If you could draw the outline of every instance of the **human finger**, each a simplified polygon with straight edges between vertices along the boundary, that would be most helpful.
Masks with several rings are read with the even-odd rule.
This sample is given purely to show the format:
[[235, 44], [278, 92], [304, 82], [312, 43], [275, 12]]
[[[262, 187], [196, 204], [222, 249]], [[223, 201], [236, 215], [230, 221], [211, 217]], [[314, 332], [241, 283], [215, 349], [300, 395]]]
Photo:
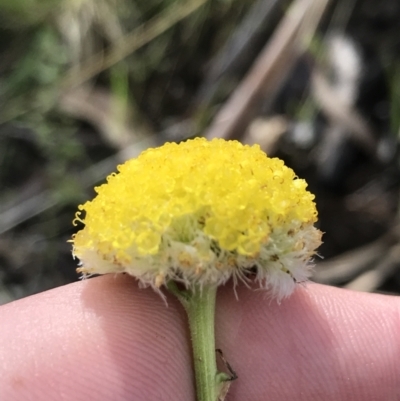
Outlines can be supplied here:
[[232, 383], [229, 400], [302, 400], [347, 401], [400, 400], [400, 299], [395, 297], [361, 293], [310, 283], [306, 287], [299, 286], [293, 295], [279, 305], [274, 301], [269, 301], [262, 291], [250, 291], [246, 288], [238, 288], [238, 301], [232, 290], [226, 288], [221, 291], [217, 306], [217, 346], [223, 350], [225, 357], [237, 372], [239, 379]]
[[0, 399], [9, 401], [28, 400], [42, 401], [67, 400], [75, 401], [178, 400], [186, 401], [194, 398], [190, 352], [184, 315], [175, 301], [170, 299], [168, 308], [161, 298], [151, 291], [140, 291], [132, 278], [119, 275], [109, 275], [61, 287], [5, 305], [0, 310], [1, 331], [0, 337]]

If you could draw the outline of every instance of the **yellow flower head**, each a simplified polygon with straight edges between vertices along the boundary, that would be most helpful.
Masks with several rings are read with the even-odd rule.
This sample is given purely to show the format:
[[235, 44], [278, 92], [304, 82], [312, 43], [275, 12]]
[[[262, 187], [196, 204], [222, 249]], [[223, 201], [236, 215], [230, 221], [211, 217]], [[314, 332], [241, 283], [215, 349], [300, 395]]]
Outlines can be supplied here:
[[305, 281], [310, 274], [309, 260], [321, 242], [321, 234], [313, 225], [317, 218], [314, 196], [306, 190], [307, 184], [277, 158], [269, 158], [256, 146], [245, 146], [236, 141], [198, 138], [178, 144], [171, 143], [143, 152], [138, 158], [130, 160], [118, 167], [119, 173], [110, 174], [106, 183], [96, 188], [97, 196], [80, 207], [75, 218], [86, 226], [73, 237], [73, 254], [81, 260], [82, 266], [79, 270], [85, 274], [102, 274], [114, 272], [126, 272], [138, 278], [142, 284], [157, 288], [170, 280], [182, 281], [186, 286], [220, 284], [233, 277], [235, 284], [238, 278], [245, 279], [251, 275], [265, 288], [269, 289], [279, 298], [289, 295], [297, 282]]

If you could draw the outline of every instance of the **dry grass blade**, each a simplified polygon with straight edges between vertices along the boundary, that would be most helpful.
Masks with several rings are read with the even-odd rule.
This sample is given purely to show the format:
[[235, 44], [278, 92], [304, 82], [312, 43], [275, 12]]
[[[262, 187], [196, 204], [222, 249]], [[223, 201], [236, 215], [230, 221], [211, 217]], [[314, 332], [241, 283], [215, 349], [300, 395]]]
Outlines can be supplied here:
[[101, 88], [89, 88], [83, 85], [65, 92], [58, 100], [58, 106], [62, 112], [78, 120], [86, 121], [94, 127], [102, 136], [106, 143], [119, 150], [124, 149], [131, 144], [137, 142], [146, 137], [154, 135], [153, 132], [142, 119], [137, 118], [133, 118], [135, 111], [133, 106], [129, 103], [126, 107], [119, 98], [108, 91]]
[[350, 289], [355, 291], [372, 292], [377, 290], [384, 282], [384, 281], [399, 269], [400, 251], [400, 245], [396, 244], [387, 252], [385, 257], [381, 261], [377, 262], [374, 268], [365, 272], [361, 274], [353, 280], [344, 286], [344, 288]]
[[257, 48], [259, 41], [265, 37], [265, 28], [275, 23], [276, 15], [282, 7], [282, 0], [257, 0], [246, 13], [239, 25], [235, 27], [231, 36], [224, 45], [213, 58], [210, 63], [210, 67], [198, 92], [196, 101], [197, 107], [204, 107], [204, 104], [209, 104], [228, 75], [236, 73], [244, 68], [249, 56], [253, 52], [253, 48]]
[[270, 42], [265, 47], [248, 74], [216, 116], [205, 136], [210, 139], [214, 137], [233, 138], [240, 136], [245, 130], [257, 110], [257, 104], [263, 94], [268, 93], [272, 96], [284, 80], [303, 49], [307, 47], [328, 4], [330, 0], [296, 0], [291, 6]]
[[[29, 219], [42, 213], [57, 205], [60, 201], [55, 195], [53, 190], [45, 190], [4, 210], [0, 210], [0, 235], [10, 230]], [[79, 184], [84, 188], [92, 187], [113, 171], [115, 170], [115, 166], [125, 161], [130, 158], [137, 157], [143, 151], [150, 147], [155, 146], [156, 141], [156, 137], [153, 135], [135, 143], [131, 144], [114, 155], [99, 162], [88, 168], [79, 175]]]
[[388, 254], [393, 247], [395, 247], [399, 239], [399, 228], [397, 225], [385, 235], [373, 242], [359, 248], [344, 253], [325, 262], [321, 262], [317, 264], [316, 271], [313, 277], [313, 281], [324, 284], [336, 285], [353, 280], [372, 268], [377, 263], [382, 259], [382, 255]]
[[194, 0], [184, 5], [174, 3], [164, 12], [150, 20], [116, 42], [112, 46], [109, 50], [95, 55], [78, 67], [73, 67], [66, 73], [61, 86], [69, 88], [82, 84], [96, 75], [114, 65], [170, 28], [178, 22], [191, 14], [209, 0]]

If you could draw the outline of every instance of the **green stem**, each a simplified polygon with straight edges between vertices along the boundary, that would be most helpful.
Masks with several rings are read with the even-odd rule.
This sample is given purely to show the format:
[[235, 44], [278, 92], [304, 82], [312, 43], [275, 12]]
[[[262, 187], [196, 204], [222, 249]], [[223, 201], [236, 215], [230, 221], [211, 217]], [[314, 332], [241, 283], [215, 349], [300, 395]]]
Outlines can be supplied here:
[[174, 293], [185, 308], [188, 318], [191, 335], [193, 352], [196, 385], [197, 401], [217, 401], [221, 390], [222, 378], [226, 375], [218, 373], [216, 364], [215, 341], [215, 304], [217, 287], [213, 286], [194, 289], [180, 292], [172, 282], [168, 287], [170, 291]]
[[215, 312], [216, 286], [207, 288], [197, 289], [193, 292], [189, 302], [185, 306], [188, 318], [192, 341], [194, 363], [196, 382], [197, 401], [217, 401], [218, 394], [217, 373], [215, 346]]

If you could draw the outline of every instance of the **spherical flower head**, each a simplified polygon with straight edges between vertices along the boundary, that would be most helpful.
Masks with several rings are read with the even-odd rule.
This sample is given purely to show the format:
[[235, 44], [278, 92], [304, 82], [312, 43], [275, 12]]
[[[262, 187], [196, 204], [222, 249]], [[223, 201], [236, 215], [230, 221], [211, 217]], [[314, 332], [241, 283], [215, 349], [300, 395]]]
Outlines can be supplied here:
[[177, 144], [171, 143], [143, 152], [138, 158], [130, 160], [118, 167], [118, 172], [107, 177], [107, 183], [95, 188], [97, 195], [93, 200], [79, 206], [75, 221], [81, 221], [86, 227], [73, 236], [73, 254], [80, 259], [82, 265], [78, 270], [86, 275], [125, 272], [135, 276], [143, 285], [157, 288], [171, 280], [179, 281], [187, 287], [222, 284], [232, 277], [235, 285], [239, 279], [246, 281], [253, 279], [279, 299], [289, 295], [297, 282], [304, 282], [311, 275], [310, 259], [321, 242], [321, 233], [313, 225], [318, 218], [313, 196], [306, 190], [307, 182], [296, 177], [293, 171], [277, 158], [269, 158], [257, 145], [251, 146], [243, 145], [236, 141], [198, 138]]

